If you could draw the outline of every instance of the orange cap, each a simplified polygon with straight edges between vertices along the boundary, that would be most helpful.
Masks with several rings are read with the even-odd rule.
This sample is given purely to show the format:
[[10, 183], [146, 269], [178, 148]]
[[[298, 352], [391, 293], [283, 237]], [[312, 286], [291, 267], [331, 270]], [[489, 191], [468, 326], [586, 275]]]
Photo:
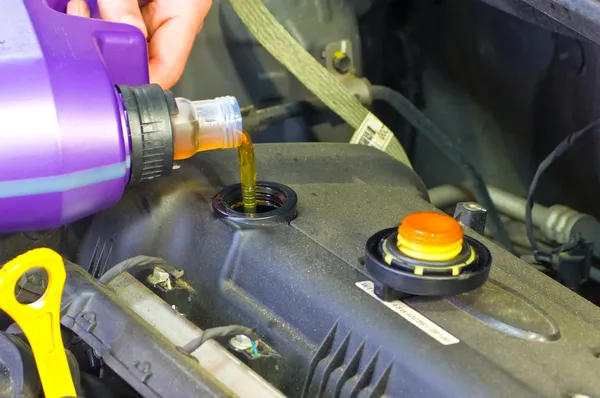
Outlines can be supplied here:
[[408, 256], [419, 260], [430, 261], [446, 261], [451, 260], [459, 255], [462, 250], [464, 233], [459, 223], [451, 217], [443, 214], [431, 212], [418, 212], [405, 217], [402, 223], [398, 229], [397, 244], [399, 251]]

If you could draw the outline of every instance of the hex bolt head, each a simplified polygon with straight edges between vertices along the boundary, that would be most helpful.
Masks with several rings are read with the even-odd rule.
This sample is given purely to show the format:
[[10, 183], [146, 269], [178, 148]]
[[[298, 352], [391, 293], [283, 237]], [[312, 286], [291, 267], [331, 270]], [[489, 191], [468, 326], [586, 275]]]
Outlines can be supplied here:
[[251, 348], [252, 346], [252, 342], [250, 338], [248, 336], [244, 335], [237, 335], [230, 340], [229, 343], [232, 348], [238, 351], [245, 351]]
[[346, 74], [351, 70], [352, 66], [352, 61], [350, 57], [345, 53], [339, 51], [334, 54], [332, 65], [334, 69], [338, 72], [342, 74]]

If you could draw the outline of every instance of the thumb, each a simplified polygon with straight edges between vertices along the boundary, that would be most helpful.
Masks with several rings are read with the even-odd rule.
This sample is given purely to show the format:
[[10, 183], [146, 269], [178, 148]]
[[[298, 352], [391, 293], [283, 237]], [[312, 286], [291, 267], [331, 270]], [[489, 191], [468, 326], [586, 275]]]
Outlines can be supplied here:
[[142, 16], [139, 5], [138, 0], [98, 0], [98, 5], [100, 13], [102, 19], [113, 22], [125, 23], [139, 28], [143, 33], [146, 38], [148, 34], [147, 29]]

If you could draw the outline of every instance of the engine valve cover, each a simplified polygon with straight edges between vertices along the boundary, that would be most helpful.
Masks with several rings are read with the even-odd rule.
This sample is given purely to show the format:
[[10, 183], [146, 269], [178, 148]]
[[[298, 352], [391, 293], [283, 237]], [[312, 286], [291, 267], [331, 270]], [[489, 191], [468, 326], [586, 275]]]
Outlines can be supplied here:
[[488, 281], [453, 296], [435, 297], [410, 296], [401, 300], [381, 301], [374, 292], [373, 279], [365, 266], [364, 251], [368, 239], [378, 232], [399, 225], [409, 213], [437, 211], [428, 201], [426, 189], [414, 172], [385, 154], [371, 148], [346, 144], [270, 144], [255, 146], [259, 180], [276, 182], [292, 189], [297, 202], [295, 212], [263, 222], [245, 222], [213, 209], [213, 199], [222, 189], [239, 181], [235, 151], [206, 152], [184, 163], [170, 179], [149, 183], [129, 192], [119, 205], [96, 216], [81, 246], [78, 263], [99, 274], [119, 262], [138, 255], [159, 256], [185, 272], [185, 280], [196, 291], [188, 318], [204, 328], [238, 324], [253, 328], [282, 357], [276, 370], [258, 372], [290, 397], [507, 397], [529, 397], [600, 396], [600, 309], [472, 231], [464, 233], [485, 248], [482, 252], [492, 256]]

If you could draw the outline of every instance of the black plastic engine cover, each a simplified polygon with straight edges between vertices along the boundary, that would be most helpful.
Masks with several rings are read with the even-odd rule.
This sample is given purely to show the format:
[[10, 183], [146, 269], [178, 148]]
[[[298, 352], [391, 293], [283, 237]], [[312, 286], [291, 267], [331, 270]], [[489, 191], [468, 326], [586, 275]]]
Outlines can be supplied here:
[[424, 186], [411, 170], [379, 151], [365, 147], [343, 144], [272, 144], [255, 146], [259, 179], [289, 185], [298, 194], [298, 216], [292, 223], [266, 227], [235, 224], [214, 214], [210, 200], [221, 187], [238, 182], [237, 158], [234, 150], [201, 154], [186, 162], [168, 179], [148, 183], [129, 192], [118, 206], [96, 216], [80, 250], [79, 264], [100, 273], [118, 262], [137, 255], [158, 256], [185, 270], [185, 277], [198, 294], [191, 317], [202, 328], [239, 323], [257, 329], [258, 333], [283, 356], [283, 366], [277, 375], [264, 375], [290, 396], [325, 397], [410, 396], [427, 397], [562, 396], [584, 394], [600, 396], [600, 309], [474, 233], [492, 251], [493, 263], [489, 281], [480, 289], [460, 296], [436, 299], [410, 298], [387, 306], [355, 285], [370, 280], [361, 259], [367, 239], [377, 231], [397, 225], [406, 214], [431, 209]]

